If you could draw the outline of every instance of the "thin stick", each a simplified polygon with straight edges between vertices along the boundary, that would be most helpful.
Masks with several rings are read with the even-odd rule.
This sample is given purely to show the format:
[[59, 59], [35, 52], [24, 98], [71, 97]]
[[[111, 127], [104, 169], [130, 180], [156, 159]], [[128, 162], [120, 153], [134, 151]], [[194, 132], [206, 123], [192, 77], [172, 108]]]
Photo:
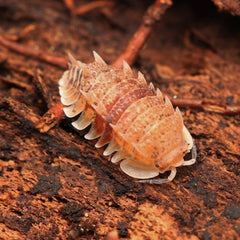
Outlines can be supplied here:
[[141, 49], [146, 42], [147, 40], [154, 28], [155, 24], [165, 12], [172, 4], [172, 0], [157, 0], [154, 4], [150, 6], [146, 12], [144, 17], [142, 23], [129, 42], [129, 43], [125, 50], [117, 59], [112, 65], [113, 66], [117, 68], [122, 68], [122, 64], [123, 60], [127, 61], [129, 65], [133, 65]]
[[0, 44], [11, 50], [26, 56], [31, 56], [36, 58], [42, 61], [46, 62], [64, 69], [66, 69], [67, 65], [67, 61], [65, 59], [58, 57], [47, 55], [44, 51], [40, 50], [38, 50], [13, 42], [6, 39], [1, 36], [0, 37]]
[[18, 34], [16, 35], [11, 35], [7, 37], [7, 39], [13, 41], [17, 41], [24, 38], [28, 33], [34, 30], [35, 30], [36, 26], [33, 24], [31, 24], [27, 26]]
[[171, 102], [172, 102], [174, 106], [183, 107], [187, 107], [195, 109], [201, 109], [207, 112], [217, 113], [220, 114], [233, 115], [240, 114], [240, 105], [223, 105], [216, 103], [211, 103], [213, 102], [208, 100], [192, 99], [187, 99], [175, 98], [171, 98]]
[[[193, 99], [189, 99], [171, 98], [171, 100], [174, 106], [182, 107], [185, 108], [200, 109], [204, 111], [214, 113], [228, 115], [235, 115], [240, 114], [240, 105], [221, 105], [216, 103], [214, 104], [207, 100]], [[48, 131], [57, 124], [64, 118], [63, 107], [65, 106], [60, 103], [60, 104], [55, 105], [47, 111], [44, 115], [35, 126], [36, 128], [40, 130], [40, 132], [46, 132]]]
[[106, 7], [112, 7], [114, 3], [110, 1], [95, 1], [90, 3], [89, 3], [85, 5], [78, 7], [75, 12], [76, 15], [82, 15], [88, 12], [97, 8]]
[[67, 8], [72, 12], [74, 11], [72, 10], [76, 7], [75, 6], [74, 0], [64, 0], [64, 2]]
[[47, 111], [35, 124], [35, 128], [36, 128], [42, 133], [47, 132], [52, 128], [58, 124], [64, 117], [63, 107], [65, 106], [60, 103], [56, 104]]
[[76, 7], [74, 1], [75, 0], [64, 0], [64, 2], [67, 7], [70, 11], [72, 15], [72, 16], [81, 15], [88, 13], [88, 12], [93, 10], [97, 8], [108, 7], [112, 7], [114, 4], [114, 2], [108, 1], [94, 1], [86, 4], [79, 7]]

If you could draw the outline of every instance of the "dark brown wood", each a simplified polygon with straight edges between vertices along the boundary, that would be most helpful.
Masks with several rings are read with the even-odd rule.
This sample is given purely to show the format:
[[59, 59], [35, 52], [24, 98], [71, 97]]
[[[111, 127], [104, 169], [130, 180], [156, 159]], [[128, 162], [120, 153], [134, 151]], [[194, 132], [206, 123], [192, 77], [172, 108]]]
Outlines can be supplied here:
[[[83, 138], [87, 131], [77, 132], [71, 127], [70, 120], [65, 119], [47, 130], [44, 128], [60, 118], [62, 106], [58, 105], [54, 112], [48, 111], [49, 107], [59, 102], [58, 82], [63, 70], [39, 59], [30, 57], [24, 51], [19, 55], [0, 44], [0, 239], [106, 239], [110, 240], [125, 239], [238, 239], [240, 235], [240, 180], [239, 175], [240, 149], [239, 145], [240, 123], [239, 107], [240, 102], [239, 81], [240, 77], [239, 34], [239, 19], [218, 13], [210, 1], [176, 1], [157, 24], [148, 41], [146, 47], [142, 49], [136, 65], [145, 75], [147, 80], [152, 82], [171, 98], [174, 104], [182, 107], [184, 122], [194, 137], [198, 152], [196, 165], [178, 168], [177, 175], [173, 182], [159, 186], [140, 183], [124, 174], [117, 164], [112, 164], [102, 155], [103, 149], [94, 148], [95, 141], [88, 141]], [[93, 61], [91, 51], [95, 50], [109, 62], [113, 62], [124, 49], [149, 5], [149, 1], [116, 1], [116, 7], [112, 13], [117, 23], [126, 29], [115, 28], [99, 11], [72, 19], [62, 1], [20, 1], [0, 1], [0, 36], [18, 36], [26, 26], [33, 24], [37, 27], [23, 36], [15, 46], [28, 46], [38, 51], [40, 46], [46, 57], [54, 55], [66, 60], [66, 52], [70, 51], [79, 59], [85, 62]], [[234, 115], [216, 114], [217, 112], [238, 113]], [[162, 66], [156, 74], [156, 65]], [[38, 125], [41, 120], [45, 121], [43, 125]]]

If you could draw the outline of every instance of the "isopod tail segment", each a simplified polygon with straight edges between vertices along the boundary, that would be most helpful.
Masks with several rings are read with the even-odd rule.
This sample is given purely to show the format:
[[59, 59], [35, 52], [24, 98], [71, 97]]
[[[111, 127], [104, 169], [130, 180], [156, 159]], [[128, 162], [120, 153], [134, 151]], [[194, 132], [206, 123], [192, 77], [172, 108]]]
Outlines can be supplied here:
[[[78, 117], [72, 124], [77, 130], [82, 130], [91, 125], [90, 130], [84, 137], [89, 140], [100, 138], [95, 146], [100, 147], [108, 145], [103, 153], [104, 156], [109, 156], [112, 163], [120, 162], [120, 167], [123, 172], [134, 178], [140, 179], [140, 183], [160, 184], [169, 182], [173, 180], [176, 174], [176, 168], [180, 166], [186, 166], [194, 164], [196, 160], [196, 149], [191, 135], [185, 126], [179, 109], [174, 110], [172, 104], [168, 98], [163, 96], [159, 89], [155, 89], [152, 83], [148, 84], [141, 72], [135, 77], [133, 72], [129, 65], [124, 61], [122, 70], [114, 68], [106, 64], [104, 60], [94, 51], [94, 62], [89, 64], [82, 63], [69, 54], [70, 63], [68, 65], [69, 69], [64, 72], [59, 82], [59, 92], [61, 97], [61, 101], [66, 107], [63, 109], [66, 116], [70, 118]], [[166, 171], [171, 171], [170, 175], [165, 179], [151, 179]], [[184, 155], [191, 151], [192, 156], [192, 160], [184, 160]]]

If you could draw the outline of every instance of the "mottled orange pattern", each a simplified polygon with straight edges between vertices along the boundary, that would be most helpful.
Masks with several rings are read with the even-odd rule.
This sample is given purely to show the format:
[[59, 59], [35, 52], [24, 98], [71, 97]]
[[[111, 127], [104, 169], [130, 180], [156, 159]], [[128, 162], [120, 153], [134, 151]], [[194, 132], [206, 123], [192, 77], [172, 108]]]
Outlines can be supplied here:
[[109, 144], [103, 154], [106, 155], [111, 155], [111, 161], [115, 163], [121, 160], [120, 167], [127, 174], [135, 178], [144, 179], [152, 178], [165, 171], [172, 170], [168, 179], [159, 179], [154, 183], [161, 183], [171, 181], [174, 177], [176, 173], [176, 167], [183, 165], [189, 165], [195, 163], [195, 157], [189, 161], [184, 161], [183, 156], [193, 148], [193, 141], [190, 134], [184, 125], [180, 111], [174, 109], [168, 97], [164, 99], [159, 89], [155, 89], [153, 85], [147, 83], [143, 75], [139, 71], [138, 76], [134, 76], [133, 72], [125, 61], [122, 70], [116, 69], [108, 65], [94, 52], [95, 62], [88, 64], [77, 61], [70, 55], [69, 70], [65, 71], [59, 82], [59, 89], [62, 103], [67, 106], [64, 110], [67, 117], [74, 117], [81, 113], [80, 117], [71, 124], [79, 130], [81, 130], [92, 124], [90, 131], [84, 138], [91, 140], [100, 137], [95, 146], [100, 147]]

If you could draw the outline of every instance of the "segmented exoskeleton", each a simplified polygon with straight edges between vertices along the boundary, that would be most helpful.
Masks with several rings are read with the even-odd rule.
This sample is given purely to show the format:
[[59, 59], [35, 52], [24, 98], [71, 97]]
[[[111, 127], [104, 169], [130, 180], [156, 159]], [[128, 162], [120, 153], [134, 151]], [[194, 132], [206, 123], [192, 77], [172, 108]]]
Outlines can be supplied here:
[[[66, 116], [71, 118], [81, 114], [77, 120], [71, 124], [77, 129], [81, 130], [92, 124], [90, 130], [84, 137], [90, 140], [97, 138], [99, 139], [95, 146], [98, 148], [108, 144], [108, 146], [103, 153], [106, 156], [111, 155], [111, 162], [116, 163], [121, 160], [120, 167], [122, 171], [132, 177], [140, 179], [149, 179], [140, 181], [159, 184], [172, 181], [176, 174], [176, 167], [194, 164], [196, 159], [196, 150], [191, 135], [185, 126], [180, 112], [178, 108], [174, 109], [170, 101], [167, 97], [163, 98], [162, 94], [159, 89], [155, 89], [153, 85], [147, 83], [143, 75], [139, 72], [136, 78], [131, 69], [127, 63], [123, 61], [123, 70], [114, 68], [106, 64], [100, 56], [94, 52], [95, 62], [88, 64], [77, 61], [70, 55], [69, 69], [65, 71], [59, 82], [59, 90], [62, 103], [68, 107], [63, 108]], [[172, 172], [167, 179], [150, 179], [169, 170]], [[192, 160], [184, 161], [184, 155], [190, 151], [192, 148]]]

